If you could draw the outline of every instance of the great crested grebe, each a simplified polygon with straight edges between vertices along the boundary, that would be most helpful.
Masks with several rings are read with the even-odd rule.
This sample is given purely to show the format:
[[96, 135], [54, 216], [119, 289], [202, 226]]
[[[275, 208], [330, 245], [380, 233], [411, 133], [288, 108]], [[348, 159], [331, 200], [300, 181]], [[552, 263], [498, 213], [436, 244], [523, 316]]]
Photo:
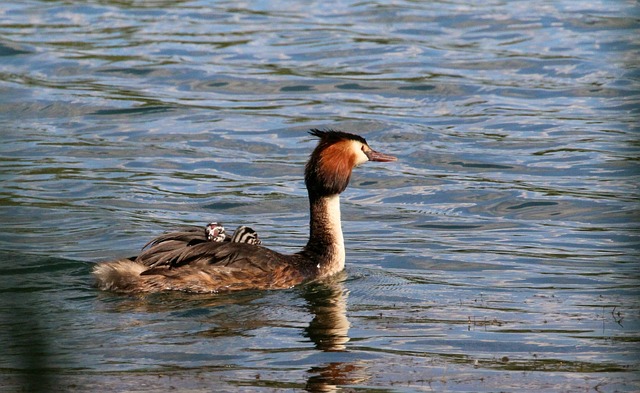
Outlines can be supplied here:
[[367, 161], [394, 162], [395, 157], [374, 151], [370, 148], [365, 139], [357, 135], [340, 131], [312, 129], [310, 134], [320, 139], [305, 167], [305, 179], [310, 205], [310, 233], [308, 243], [297, 253], [288, 255], [279, 253], [253, 243], [200, 241], [194, 239], [206, 238], [202, 231], [184, 231], [162, 235], [154, 239], [144, 247], [150, 246], [137, 257], [98, 263], [93, 270], [98, 288], [120, 292], [156, 292], [173, 290], [200, 293], [222, 292], [251, 289], [280, 289], [289, 288], [303, 282], [328, 276], [343, 270], [345, 262], [345, 250], [340, 217], [339, 195], [348, 185], [353, 168]]

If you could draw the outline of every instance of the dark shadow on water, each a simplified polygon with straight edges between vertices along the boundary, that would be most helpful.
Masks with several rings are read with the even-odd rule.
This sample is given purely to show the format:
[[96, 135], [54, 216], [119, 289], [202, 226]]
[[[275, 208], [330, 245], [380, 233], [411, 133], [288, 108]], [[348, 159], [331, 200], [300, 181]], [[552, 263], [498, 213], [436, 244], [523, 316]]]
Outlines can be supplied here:
[[168, 112], [175, 109], [169, 106], [157, 105], [151, 105], [147, 106], [132, 108], [105, 109], [96, 110], [93, 114], [96, 115], [102, 115], [106, 116], [117, 115], [144, 115], [152, 113], [163, 113]]
[[60, 312], [59, 299], [82, 298], [90, 289], [88, 280], [90, 265], [79, 261], [17, 252], [0, 251], [0, 260], [5, 262], [0, 272], [0, 357], [0, 385], [3, 391], [47, 392], [64, 390], [62, 386], [64, 382], [60, 376], [60, 370], [68, 366], [58, 363], [61, 358], [70, 363], [75, 363], [75, 357], [69, 353], [61, 355], [59, 346], [61, 329], [72, 322], [65, 314]]
[[51, 341], [53, 337], [52, 330], [47, 321], [42, 318], [43, 309], [47, 307], [40, 294], [32, 292], [20, 293], [12, 299], [4, 298], [1, 305], [2, 311], [0, 319], [0, 325], [7, 329], [0, 334], [4, 355], [12, 354], [8, 363], [2, 366], [7, 372], [0, 376], [0, 385], [7, 386], [17, 386], [19, 391], [32, 392], [44, 392], [59, 391], [59, 381], [52, 369], [55, 365], [51, 357], [52, 352]]

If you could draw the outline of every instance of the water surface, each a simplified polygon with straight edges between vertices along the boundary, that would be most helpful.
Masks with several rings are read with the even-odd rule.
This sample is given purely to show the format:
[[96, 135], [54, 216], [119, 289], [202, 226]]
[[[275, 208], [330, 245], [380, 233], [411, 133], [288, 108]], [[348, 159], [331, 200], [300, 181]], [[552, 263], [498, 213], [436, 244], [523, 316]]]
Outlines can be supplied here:
[[[0, 7], [0, 213], [3, 224], [0, 230], [0, 381], [7, 390], [162, 391], [172, 388], [195, 391], [639, 391], [638, 343], [640, 339], [638, 174], [639, 32], [636, 2], [349, 2], [270, 2], [6, 1]], [[308, 217], [302, 170], [314, 142], [305, 132], [311, 128], [333, 128], [363, 134], [374, 148], [400, 157], [396, 164], [369, 163], [356, 170], [341, 202], [347, 248], [347, 270], [333, 279], [281, 291], [212, 295], [161, 294], [149, 296], [123, 296], [94, 290], [89, 273], [94, 262], [132, 255], [153, 236], [181, 225], [222, 221], [230, 227], [248, 223], [276, 250], [291, 252], [306, 241]]]

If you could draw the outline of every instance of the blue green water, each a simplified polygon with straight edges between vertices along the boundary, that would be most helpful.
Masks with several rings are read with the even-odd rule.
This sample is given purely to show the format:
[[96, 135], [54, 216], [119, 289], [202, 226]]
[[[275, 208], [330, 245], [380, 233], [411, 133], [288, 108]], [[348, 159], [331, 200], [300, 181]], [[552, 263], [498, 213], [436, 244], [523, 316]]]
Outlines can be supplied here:
[[[471, 2], [346, 2], [6, 1], [0, 6], [0, 339], [0, 383], [5, 391], [266, 391], [640, 391], [640, 250], [639, 188], [640, 12], [636, 2], [513, 1]], [[373, 148], [399, 157], [398, 163], [369, 163], [356, 170], [341, 203], [347, 255], [347, 271], [332, 280], [281, 291], [212, 295], [163, 294], [126, 297], [93, 289], [90, 268], [96, 262], [135, 254], [151, 237], [182, 225], [221, 221], [229, 227], [251, 225], [272, 248], [290, 253], [306, 242], [308, 217], [302, 167], [315, 143], [305, 132], [310, 128], [335, 128], [364, 135]]]

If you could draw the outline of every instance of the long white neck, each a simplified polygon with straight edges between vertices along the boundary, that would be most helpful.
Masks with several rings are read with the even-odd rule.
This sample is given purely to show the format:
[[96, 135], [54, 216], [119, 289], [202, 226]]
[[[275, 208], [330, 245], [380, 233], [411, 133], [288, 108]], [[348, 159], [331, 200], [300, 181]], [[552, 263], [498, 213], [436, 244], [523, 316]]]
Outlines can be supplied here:
[[340, 201], [338, 193], [334, 195], [315, 198], [311, 198], [310, 203], [310, 237], [307, 245], [304, 250], [310, 254], [317, 263], [318, 275], [323, 276], [334, 274], [344, 269], [346, 255], [341, 225]]

